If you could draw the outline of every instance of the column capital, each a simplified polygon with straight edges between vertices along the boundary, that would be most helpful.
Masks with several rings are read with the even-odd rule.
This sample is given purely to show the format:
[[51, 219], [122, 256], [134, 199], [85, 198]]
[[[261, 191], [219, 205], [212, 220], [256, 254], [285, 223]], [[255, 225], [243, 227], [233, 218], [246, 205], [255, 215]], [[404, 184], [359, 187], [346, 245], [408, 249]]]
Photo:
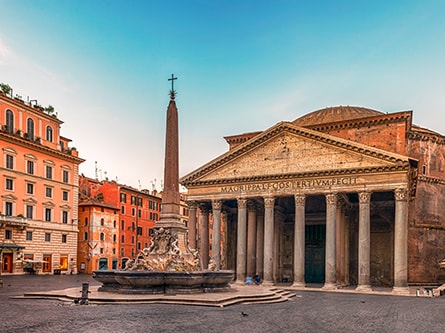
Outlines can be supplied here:
[[187, 201], [188, 208], [189, 210], [196, 209], [198, 204], [198, 202], [193, 200], [189, 200], [191, 201]]
[[337, 201], [337, 198], [338, 194], [336, 193], [327, 193], [325, 194], [326, 198], [326, 203], [332, 205], [336, 205]]
[[252, 200], [248, 200], [247, 203], [247, 207], [248, 211], [256, 211], [256, 207], [257, 209], [255, 202]]
[[238, 198], [237, 200], [238, 208], [244, 208], [244, 210], [247, 206], [247, 199], [245, 198]]
[[358, 191], [359, 203], [370, 203], [371, 199], [372, 192], [368, 191], [360, 191], [359, 193]]
[[222, 204], [223, 201], [218, 199], [214, 199], [213, 201], [212, 199], [212, 209], [215, 210], [221, 210]]
[[294, 197], [295, 202], [295, 206], [303, 206], [305, 205], [306, 197], [304, 194], [295, 194]]
[[265, 207], [274, 207], [275, 199], [274, 197], [264, 197], [264, 203]]
[[198, 205], [201, 212], [202, 213], [209, 213], [210, 209], [209, 204], [205, 202], [200, 202]]
[[407, 188], [398, 188], [394, 190], [395, 198], [396, 201], [407, 201], [408, 199], [408, 192]]

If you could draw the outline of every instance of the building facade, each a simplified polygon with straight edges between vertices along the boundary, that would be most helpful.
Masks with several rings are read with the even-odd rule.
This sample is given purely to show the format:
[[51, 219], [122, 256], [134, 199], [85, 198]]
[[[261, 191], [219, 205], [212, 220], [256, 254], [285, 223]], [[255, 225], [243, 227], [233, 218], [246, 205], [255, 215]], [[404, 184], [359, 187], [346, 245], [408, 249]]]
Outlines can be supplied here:
[[84, 160], [79, 158], [76, 149], [68, 147], [70, 140], [62, 136], [60, 127], [63, 122], [53, 113], [37, 105], [35, 101], [28, 103], [0, 92], [0, 145], [2, 156], [0, 167], [1, 172], [0, 183], [1, 206], [0, 223], [0, 256], [1, 264], [0, 273], [5, 274], [23, 274], [28, 268], [39, 273], [50, 274], [56, 272], [77, 273], [78, 167]]
[[189, 211], [189, 227], [198, 229], [199, 237], [189, 236], [190, 245], [199, 249], [206, 264], [211, 259], [223, 268], [235, 269], [238, 282], [244, 282], [247, 276], [260, 275], [264, 283], [288, 282], [296, 286], [304, 286], [309, 283], [321, 283], [325, 289], [353, 286], [364, 291], [375, 286], [391, 286], [396, 294], [406, 292], [409, 283], [437, 283], [442, 274], [438, 264], [445, 256], [445, 213], [443, 209], [445, 202], [445, 161], [444, 136], [412, 124], [412, 111], [385, 113], [361, 107], [339, 106], [315, 111], [290, 122], [281, 122], [264, 131], [225, 137], [230, 147], [227, 152], [182, 178], [180, 183], [188, 189]]
[[100, 269], [123, 269], [127, 260], [132, 259], [144, 248], [149, 246], [151, 239], [150, 231], [159, 219], [161, 207], [161, 197], [155, 192], [151, 193], [147, 190], [140, 190], [108, 180], [100, 181], [81, 176], [80, 183], [79, 226], [79, 271], [87, 273]]

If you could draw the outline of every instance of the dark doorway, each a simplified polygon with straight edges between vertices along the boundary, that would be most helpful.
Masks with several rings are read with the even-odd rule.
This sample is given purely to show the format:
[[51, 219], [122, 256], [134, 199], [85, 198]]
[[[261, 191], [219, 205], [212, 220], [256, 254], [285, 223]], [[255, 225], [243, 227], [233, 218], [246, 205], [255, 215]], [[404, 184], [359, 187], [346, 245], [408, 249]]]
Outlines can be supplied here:
[[325, 249], [326, 229], [326, 225], [306, 225], [305, 230], [305, 283], [323, 283], [325, 279]]

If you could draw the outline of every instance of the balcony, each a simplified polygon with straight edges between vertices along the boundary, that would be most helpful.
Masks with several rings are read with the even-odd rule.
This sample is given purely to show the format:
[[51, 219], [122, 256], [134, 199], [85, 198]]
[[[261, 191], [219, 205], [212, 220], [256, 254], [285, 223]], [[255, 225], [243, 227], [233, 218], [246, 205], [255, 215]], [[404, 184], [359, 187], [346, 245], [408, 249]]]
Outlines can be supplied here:
[[21, 217], [17, 217], [4, 215], [0, 215], [0, 227], [13, 227], [18, 228], [23, 230], [25, 228], [29, 225], [27, 219], [28, 218]]

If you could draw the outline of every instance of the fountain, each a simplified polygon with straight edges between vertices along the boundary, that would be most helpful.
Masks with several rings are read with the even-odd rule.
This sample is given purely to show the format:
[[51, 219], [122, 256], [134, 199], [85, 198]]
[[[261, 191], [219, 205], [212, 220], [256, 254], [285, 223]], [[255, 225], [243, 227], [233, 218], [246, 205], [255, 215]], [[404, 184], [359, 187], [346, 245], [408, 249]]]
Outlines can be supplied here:
[[156, 227], [151, 230], [152, 241], [149, 246], [141, 251], [135, 259], [129, 260], [123, 270], [95, 270], [92, 277], [103, 284], [98, 291], [108, 291], [122, 293], [142, 293], [157, 294], [161, 293], [172, 294], [180, 293], [185, 294], [204, 292], [218, 292], [231, 290], [229, 284], [234, 278], [234, 272], [230, 270], [216, 270], [216, 266], [211, 259], [207, 269], [202, 268], [198, 252], [189, 248], [187, 242], [187, 229], [180, 219], [179, 169], [178, 156], [178, 114], [175, 99], [174, 82], [175, 78], [172, 73], [172, 88], [170, 92], [170, 102], [167, 110], [165, 155], [164, 170], [164, 188], [162, 198], [162, 211]]

